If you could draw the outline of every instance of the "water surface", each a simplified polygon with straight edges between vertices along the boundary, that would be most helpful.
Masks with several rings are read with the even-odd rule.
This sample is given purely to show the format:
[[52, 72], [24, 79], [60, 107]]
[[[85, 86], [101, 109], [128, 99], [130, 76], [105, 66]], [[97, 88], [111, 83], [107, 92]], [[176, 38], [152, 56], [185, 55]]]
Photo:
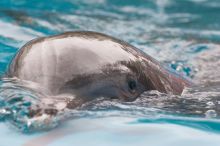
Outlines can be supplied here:
[[[198, 86], [191, 88], [186, 88], [181, 96], [174, 96], [160, 93], [156, 91], [145, 92], [134, 102], [125, 103], [117, 101], [111, 101], [100, 99], [88, 103], [79, 109], [62, 113], [58, 116], [52, 118], [45, 123], [44, 119], [39, 119], [37, 123], [32, 119], [27, 119], [25, 115], [27, 111], [28, 102], [18, 102], [18, 100], [23, 99], [39, 104], [37, 96], [30, 91], [26, 89], [15, 81], [1, 80], [1, 97], [0, 101], [1, 111], [1, 142], [3, 146], [16, 145], [74, 145], [138, 145], [173, 146], [180, 145], [196, 146], [219, 145], [220, 139], [220, 122], [219, 118], [220, 110], [220, 67], [220, 51], [219, 47], [220, 37], [220, 2], [216, 0], [128, 0], [54, 0], [50, 2], [30, 0], [28, 1], [22, 0], [18, 1], [14, 0], [0, 0], [0, 74], [3, 75], [12, 58], [21, 46], [30, 40], [39, 37], [51, 35], [68, 31], [89, 30], [104, 33], [126, 41], [147, 53], [184, 76], [191, 78]], [[25, 134], [20, 132], [30, 132], [33, 134]], [[45, 129], [51, 129], [46, 132]]]

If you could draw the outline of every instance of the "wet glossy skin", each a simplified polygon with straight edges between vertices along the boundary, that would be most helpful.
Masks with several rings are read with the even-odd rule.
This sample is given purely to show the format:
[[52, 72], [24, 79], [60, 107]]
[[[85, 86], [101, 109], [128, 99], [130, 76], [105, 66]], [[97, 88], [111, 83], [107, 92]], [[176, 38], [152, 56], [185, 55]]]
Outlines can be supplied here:
[[68, 32], [63, 34], [49, 37], [36, 39], [26, 44], [18, 53], [10, 65], [7, 76], [10, 77], [18, 77], [19, 79], [32, 81], [40, 84], [42, 88], [40, 92], [52, 96], [70, 94], [83, 101], [91, 100], [98, 97], [117, 98], [127, 101], [132, 101], [143, 92], [149, 90], [156, 90], [167, 93], [176, 94], [180, 94], [185, 86], [190, 85], [190, 82], [178, 76], [172, 74], [161, 66], [156, 60], [132, 46], [122, 41], [103, 34], [92, 32]]

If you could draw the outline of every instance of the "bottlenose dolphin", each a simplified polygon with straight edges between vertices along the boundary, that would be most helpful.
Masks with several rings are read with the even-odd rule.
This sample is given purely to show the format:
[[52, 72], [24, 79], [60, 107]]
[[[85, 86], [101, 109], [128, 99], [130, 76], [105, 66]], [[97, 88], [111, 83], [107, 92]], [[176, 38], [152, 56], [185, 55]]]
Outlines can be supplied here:
[[[8, 70], [5, 76], [9, 78], [15, 77], [22, 80], [33, 82], [40, 85], [39, 92], [51, 98], [68, 98], [66, 107], [71, 109], [86, 102], [99, 97], [110, 98], [116, 98], [125, 101], [134, 101], [143, 91], [154, 90], [170, 94], [180, 95], [185, 87], [192, 85], [191, 81], [177, 74], [172, 72], [156, 60], [142, 51], [131, 45], [123, 41], [104, 34], [88, 31], [80, 31], [76, 32], [67, 32], [62, 34], [34, 39], [22, 47], [17, 53], [8, 68]], [[70, 97], [69, 95], [74, 95]]]

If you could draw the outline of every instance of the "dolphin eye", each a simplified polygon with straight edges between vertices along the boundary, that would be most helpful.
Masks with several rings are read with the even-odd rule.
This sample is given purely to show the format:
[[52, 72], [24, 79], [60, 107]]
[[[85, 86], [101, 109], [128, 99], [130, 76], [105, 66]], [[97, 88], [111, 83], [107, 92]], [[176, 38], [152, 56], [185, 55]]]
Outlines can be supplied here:
[[128, 86], [129, 90], [133, 93], [136, 91], [137, 85], [135, 80], [129, 80], [128, 82]]

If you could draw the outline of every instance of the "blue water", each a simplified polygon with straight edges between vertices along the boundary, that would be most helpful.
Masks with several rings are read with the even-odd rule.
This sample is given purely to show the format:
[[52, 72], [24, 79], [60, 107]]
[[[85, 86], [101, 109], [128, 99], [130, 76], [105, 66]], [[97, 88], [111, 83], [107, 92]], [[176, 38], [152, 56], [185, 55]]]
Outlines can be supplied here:
[[[144, 93], [134, 102], [126, 103], [115, 101], [108, 101], [101, 99], [89, 103], [80, 109], [71, 111], [67, 111], [55, 117], [44, 117], [41, 119], [27, 119], [25, 115], [29, 104], [25, 97], [29, 97], [32, 101], [37, 103], [36, 96], [29, 91], [22, 87], [18, 86], [11, 81], [1, 81], [0, 97], [0, 117], [1, 121], [0, 126], [1, 131], [0, 136], [1, 146], [21, 145], [30, 146], [39, 146], [48, 145], [52, 146], [67, 145], [88, 145], [92, 146], [103, 145], [116, 146], [131, 145], [144, 146], [148, 145], [153, 146], [197, 146], [219, 145], [220, 141], [220, 68], [220, 15], [220, 1], [216, 0], [55, 0], [51, 1], [39, 0], [0, 0], [0, 75], [3, 75], [6, 70], [7, 66], [19, 48], [30, 40], [38, 37], [51, 35], [67, 31], [82, 30], [90, 30], [105, 33], [128, 42], [152, 56], [178, 72], [182, 75], [191, 78], [198, 86], [191, 88], [186, 88], [181, 96], [175, 96], [163, 94], [156, 91], [152, 91]], [[22, 98], [25, 102], [16, 102]]]

